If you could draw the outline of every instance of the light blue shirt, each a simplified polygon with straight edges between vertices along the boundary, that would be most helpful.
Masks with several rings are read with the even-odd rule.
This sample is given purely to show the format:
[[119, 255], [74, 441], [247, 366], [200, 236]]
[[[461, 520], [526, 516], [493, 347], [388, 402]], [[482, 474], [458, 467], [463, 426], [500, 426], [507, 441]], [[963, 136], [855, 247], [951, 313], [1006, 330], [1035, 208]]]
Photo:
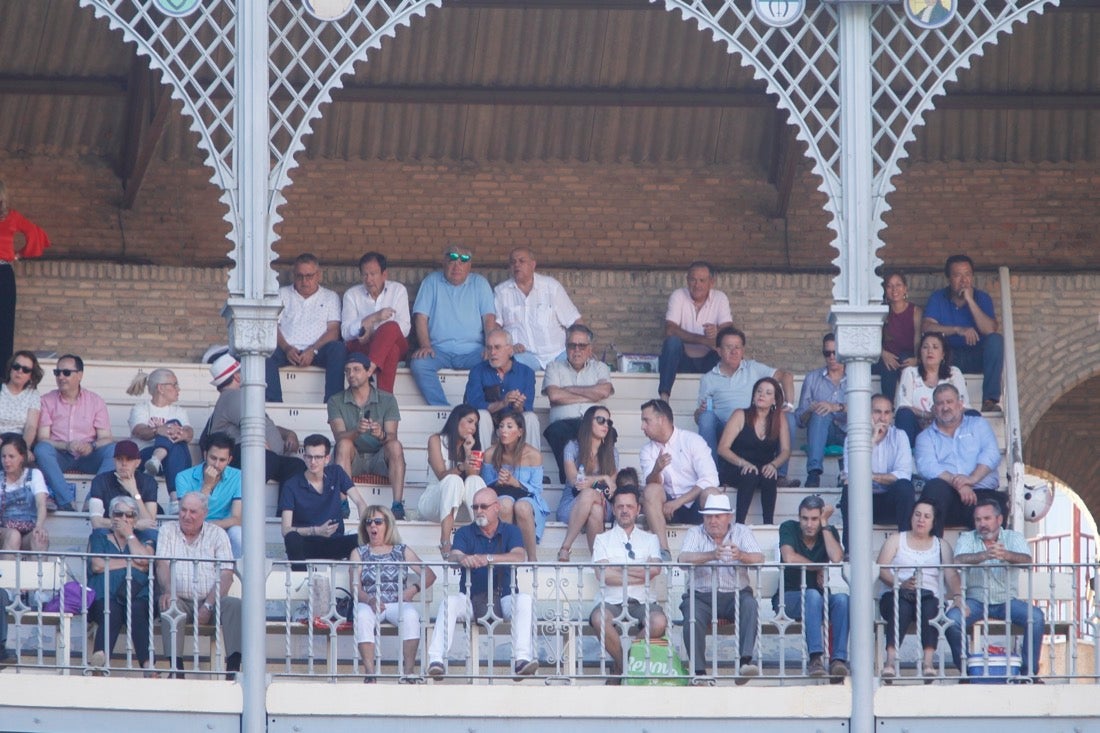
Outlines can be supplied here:
[[[811, 410], [810, 406], [812, 402], [822, 401], [839, 404], [846, 406], [847, 379], [846, 374], [841, 380], [839, 384], [834, 384], [828, 377], [827, 368], [823, 368], [809, 372], [804, 379], [798, 407], [796, 411], [796, 417], [801, 421], [804, 414]], [[842, 430], [846, 431], [847, 419], [846, 409], [832, 414], [833, 422]]]
[[942, 473], [969, 475], [980, 464], [990, 467], [990, 472], [975, 485], [975, 489], [998, 489], [999, 479], [996, 471], [1002, 457], [993, 430], [982, 416], [964, 415], [953, 437], [943, 433], [935, 422], [917, 436], [915, 452], [918, 475], [928, 479], [936, 478]]
[[[721, 362], [700, 378], [698, 404], [705, 404], [708, 398], [712, 401], [712, 409], [723, 422], [728, 421], [734, 409], [745, 409], [750, 406], [752, 399], [752, 388], [759, 379], [773, 376], [776, 370], [770, 366], [751, 360], [743, 359], [735, 372], [728, 377], [721, 372]], [[793, 395], [785, 395], [785, 400], [793, 400]]]
[[487, 280], [479, 274], [471, 273], [463, 283], [457, 286], [450, 284], [439, 270], [431, 273], [422, 281], [413, 306], [413, 313], [427, 316], [431, 346], [438, 352], [455, 355], [466, 354], [481, 350], [484, 342], [483, 317], [495, 313], [493, 293]]
[[[964, 571], [966, 584], [966, 597], [983, 603], [996, 604], [1006, 603], [1018, 595], [1018, 576], [1020, 569], [1002, 560], [990, 559]], [[1030, 549], [1024, 536], [1019, 532], [1002, 528], [999, 532], [998, 540], [1008, 552], [1030, 555]], [[957, 556], [984, 552], [986, 548], [984, 542], [975, 529], [959, 535], [955, 552]]]
[[[209, 510], [207, 516], [207, 521], [216, 521], [228, 518], [231, 514], [232, 502], [242, 498], [242, 475], [240, 470], [230, 466], [226, 466], [220, 481], [216, 484], [209, 497], [208, 502]], [[205, 466], [205, 461], [176, 475], [177, 498], [182, 499], [185, 494], [201, 490]]]
[[[912, 476], [912, 468], [913, 460], [907, 436], [895, 427], [891, 426], [882, 440], [872, 446], [871, 461], [871, 467], [872, 473], [883, 474], [892, 474], [898, 480], [910, 480]], [[889, 486], [873, 482], [872, 487], [873, 493], [884, 493], [889, 490]], [[851, 466], [847, 436], [844, 443], [844, 466]]]

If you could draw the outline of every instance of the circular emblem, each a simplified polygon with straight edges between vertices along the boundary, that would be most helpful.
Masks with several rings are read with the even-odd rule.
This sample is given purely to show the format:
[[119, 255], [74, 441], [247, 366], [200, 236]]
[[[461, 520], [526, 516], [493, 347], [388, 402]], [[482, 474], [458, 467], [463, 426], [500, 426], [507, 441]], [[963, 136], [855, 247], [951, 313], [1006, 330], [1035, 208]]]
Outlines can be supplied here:
[[160, 11], [166, 15], [174, 17], [184, 17], [194, 12], [200, 4], [200, 0], [155, 0], [154, 4]]
[[789, 26], [803, 16], [805, 9], [805, 0], [753, 0], [753, 11], [765, 23], [774, 27], [782, 27]]
[[921, 28], [930, 30], [941, 28], [953, 19], [957, 13], [957, 0], [905, 0], [904, 4], [906, 13], [910, 21]]
[[317, 19], [324, 21], [332, 21], [337, 20], [345, 16], [354, 4], [354, 0], [303, 0], [306, 10]]

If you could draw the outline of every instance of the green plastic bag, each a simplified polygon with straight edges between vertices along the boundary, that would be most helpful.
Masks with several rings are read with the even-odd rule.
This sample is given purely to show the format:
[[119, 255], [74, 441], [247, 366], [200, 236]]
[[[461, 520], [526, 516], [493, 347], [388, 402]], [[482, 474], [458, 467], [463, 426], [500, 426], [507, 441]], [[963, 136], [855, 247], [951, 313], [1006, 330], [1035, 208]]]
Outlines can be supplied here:
[[690, 682], [682, 661], [674, 648], [670, 646], [667, 638], [650, 640], [647, 645], [645, 640], [636, 641], [630, 647], [627, 659], [626, 685], [648, 685], [687, 686]]

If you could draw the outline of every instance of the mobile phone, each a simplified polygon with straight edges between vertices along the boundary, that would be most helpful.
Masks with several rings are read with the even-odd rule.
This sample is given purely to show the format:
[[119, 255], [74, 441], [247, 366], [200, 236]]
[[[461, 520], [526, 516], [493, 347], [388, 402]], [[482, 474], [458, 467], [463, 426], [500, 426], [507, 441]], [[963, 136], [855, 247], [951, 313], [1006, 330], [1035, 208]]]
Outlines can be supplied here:
[[363, 415], [363, 419], [366, 420], [370, 420], [371, 414], [371, 410], [368, 408], [364, 410]]

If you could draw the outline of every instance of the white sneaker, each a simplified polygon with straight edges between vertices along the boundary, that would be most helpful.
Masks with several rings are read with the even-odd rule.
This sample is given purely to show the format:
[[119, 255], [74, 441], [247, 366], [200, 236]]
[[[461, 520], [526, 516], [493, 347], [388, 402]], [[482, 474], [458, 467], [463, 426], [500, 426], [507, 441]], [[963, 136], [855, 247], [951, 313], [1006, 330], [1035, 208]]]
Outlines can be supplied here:
[[166, 513], [169, 515], [175, 516], [179, 514], [179, 500], [169, 500], [168, 505]]
[[149, 459], [144, 466], [144, 471], [149, 475], [155, 477], [160, 474], [162, 467], [161, 462], [154, 457]]

